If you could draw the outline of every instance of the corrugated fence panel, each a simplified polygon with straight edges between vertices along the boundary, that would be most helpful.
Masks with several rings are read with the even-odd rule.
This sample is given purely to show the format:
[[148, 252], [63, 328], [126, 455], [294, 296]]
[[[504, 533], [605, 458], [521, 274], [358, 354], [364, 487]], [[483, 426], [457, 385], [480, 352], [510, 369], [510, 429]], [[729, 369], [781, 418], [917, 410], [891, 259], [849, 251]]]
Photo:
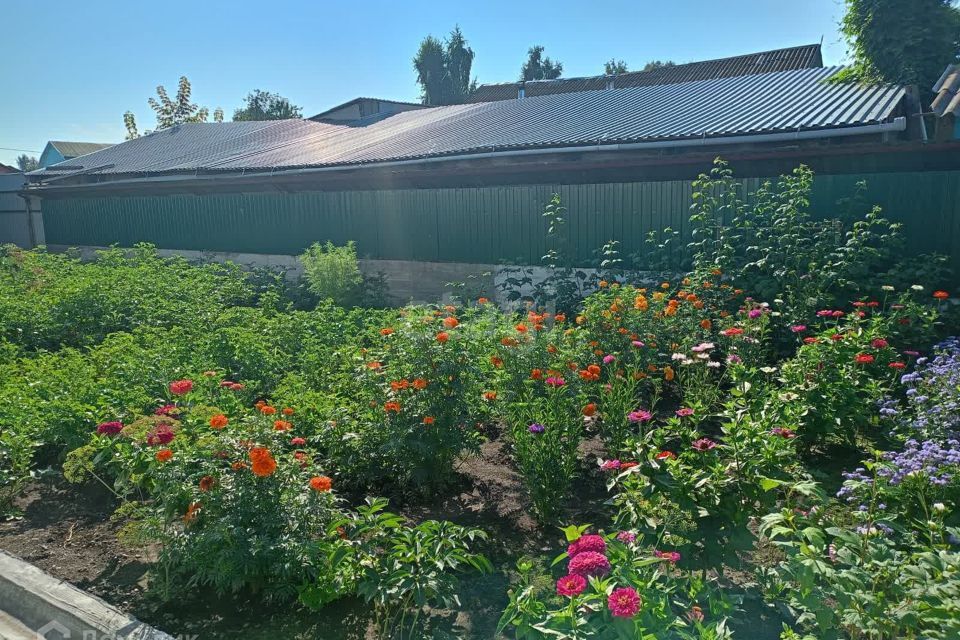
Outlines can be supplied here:
[[[522, 262], [538, 265], [546, 250], [544, 207], [554, 192], [561, 194], [570, 246], [579, 261], [589, 264], [605, 241], [618, 240], [624, 256], [644, 251], [646, 234], [668, 226], [687, 234], [692, 185], [689, 180], [633, 183], [501, 186], [418, 190], [225, 194], [44, 200], [43, 209], [47, 243], [65, 245], [131, 245], [137, 242], [152, 242], [161, 248], [285, 254], [297, 254], [313, 241], [356, 242], [360, 255], [386, 259], [477, 263]], [[903, 222], [910, 250], [946, 252], [960, 266], [960, 171], [816, 176], [811, 200], [814, 213], [824, 216], [837, 215], [847, 209], [860, 181], [867, 182], [859, 204], [880, 205], [886, 216]], [[756, 190], [762, 179], [744, 179], [744, 192]]]

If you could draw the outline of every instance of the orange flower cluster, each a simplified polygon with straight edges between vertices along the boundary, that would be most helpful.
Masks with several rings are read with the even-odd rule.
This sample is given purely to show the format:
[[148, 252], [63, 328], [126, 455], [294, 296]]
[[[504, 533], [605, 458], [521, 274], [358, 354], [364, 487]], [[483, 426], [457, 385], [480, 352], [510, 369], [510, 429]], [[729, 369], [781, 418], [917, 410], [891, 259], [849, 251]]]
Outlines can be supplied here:
[[585, 369], [578, 372], [580, 378], [585, 381], [596, 381], [600, 379], [601, 367], [595, 364], [591, 364]]
[[227, 426], [229, 421], [226, 415], [220, 414], [216, 414], [210, 418], [209, 423], [210, 427], [216, 430], [220, 430]]
[[155, 455], [155, 459], [159, 462], [165, 462], [170, 460], [173, 456], [172, 450], [164, 448], [158, 451]]
[[287, 431], [292, 429], [293, 425], [289, 421], [281, 420], [276, 420], [274, 423], [274, 431]]
[[332, 479], [326, 476], [313, 476], [309, 482], [310, 487], [313, 491], [320, 492], [327, 492], [331, 490], [332, 486]]
[[255, 447], [250, 450], [249, 455], [252, 464], [251, 468], [254, 474], [259, 477], [269, 477], [276, 471], [277, 463], [268, 449], [264, 447]]

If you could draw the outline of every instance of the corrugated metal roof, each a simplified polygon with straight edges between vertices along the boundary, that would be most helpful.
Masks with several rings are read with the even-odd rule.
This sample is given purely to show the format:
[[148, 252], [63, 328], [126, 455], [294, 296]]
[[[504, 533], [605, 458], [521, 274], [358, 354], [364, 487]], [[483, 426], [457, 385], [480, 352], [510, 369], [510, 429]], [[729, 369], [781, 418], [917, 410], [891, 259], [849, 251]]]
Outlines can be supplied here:
[[948, 114], [960, 117], [960, 65], [949, 65], [933, 88], [933, 92], [937, 94], [931, 105], [932, 111], [941, 117]]
[[481, 85], [471, 97], [469, 102], [481, 102], [516, 99], [520, 86], [524, 88], [525, 97], [604, 89], [612, 81], [613, 89], [664, 84], [673, 84], [713, 78], [720, 78], [808, 68], [823, 67], [820, 44], [812, 44], [713, 60], [694, 62], [663, 67], [649, 71], [630, 72], [613, 76], [598, 76], [517, 83], [505, 83]]
[[77, 142], [67, 141], [50, 141], [49, 144], [56, 148], [64, 158], [69, 159], [77, 157], [91, 153], [113, 146], [112, 144], [104, 143]]
[[[895, 115], [905, 94], [903, 87], [825, 83], [841, 66], [697, 81], [687, 83], [550, 95], [522, 100], [449, 106], [403, 112], [359, 126], [298, 120], [188, 124], [164, 130], [94, 153], [70, 165], [103, 174], [144, 174], [160, 172], [231, 171], [346, 165], [525, 149], [666, 141], [852, 127], [889, 121]], [[65, 173], [47, 168], [30, 176], [50, 176]]]

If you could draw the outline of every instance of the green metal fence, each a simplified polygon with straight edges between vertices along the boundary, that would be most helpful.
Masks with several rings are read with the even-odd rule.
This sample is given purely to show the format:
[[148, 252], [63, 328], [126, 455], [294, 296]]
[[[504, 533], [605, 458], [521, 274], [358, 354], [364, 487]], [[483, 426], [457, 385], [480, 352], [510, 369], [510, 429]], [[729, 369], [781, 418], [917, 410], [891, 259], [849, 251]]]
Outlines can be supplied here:
[[[620, 240], [624, 254], [643, 250], [646, 232], [668, 226], [683, 232], [688, 226], [691, 186], [689, 180], [634, 183], [498, 186], [463, 188], [333, 192], [266, 193], [58, 199], [44, 200], [43, 209], [47, 244], [129, 246], [138, 242], [151, 242], [162, 248], [294, 255], [314, 241], [356, 242], [360, 254], [374, 258], [450, 262], [494, 263], [507, 261], [536, 264], [545, 252], [543, 206], [556, 191], [568, 209], [568, 232], [578, 260], [591, 261], [594, 251], [609, 239]], [[866, 200], [881, 205], [888, 216], [904, 222], [911, 251], [936, 251], [948, 254], [960, 265], [960, 171], [816, 176], [812, 205], [817, 215], [832, 215], [838, 201], [853, 195], [857, 181], [867, 181]], [[760, 179], [744, 180], [746, 190], [755, 189]]]

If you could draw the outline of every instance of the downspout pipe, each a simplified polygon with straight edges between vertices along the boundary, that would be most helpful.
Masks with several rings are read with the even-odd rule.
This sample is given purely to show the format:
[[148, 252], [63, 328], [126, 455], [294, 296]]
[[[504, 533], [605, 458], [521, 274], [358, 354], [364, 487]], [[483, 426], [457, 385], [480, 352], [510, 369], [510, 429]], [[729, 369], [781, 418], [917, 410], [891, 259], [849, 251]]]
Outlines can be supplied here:
[[[233, 178], [275, 178], [371, 168], [396, 167], [480, 159], [578, 153], [632, 151], [665, 148], [680, 148], [769, 142], [786, 142], [906, 131], [907, 120], [901, 115], [890, 122], [862, 126], [828, 129], [801, 130], [768, 134], [759, 134], [629, 143], [599, 143], [592, 145], [496, 151], [346, 165], [283, 169], [272, 169], [268, 171], [244, 171], [230, 174], [219, 173], [193, 177], [192, 180], [221, 180]], [[136, 184], [150, 184], [181, 181], [185, 178], [181, 175], [157, 175], [83, 185], [73, 185], [61, 188], [67, 190]], [[27, 187], [26, 191], [43, 190], [42, 185], [34, 187]], [[60, 180], [69, 176], [56, 176]]]

